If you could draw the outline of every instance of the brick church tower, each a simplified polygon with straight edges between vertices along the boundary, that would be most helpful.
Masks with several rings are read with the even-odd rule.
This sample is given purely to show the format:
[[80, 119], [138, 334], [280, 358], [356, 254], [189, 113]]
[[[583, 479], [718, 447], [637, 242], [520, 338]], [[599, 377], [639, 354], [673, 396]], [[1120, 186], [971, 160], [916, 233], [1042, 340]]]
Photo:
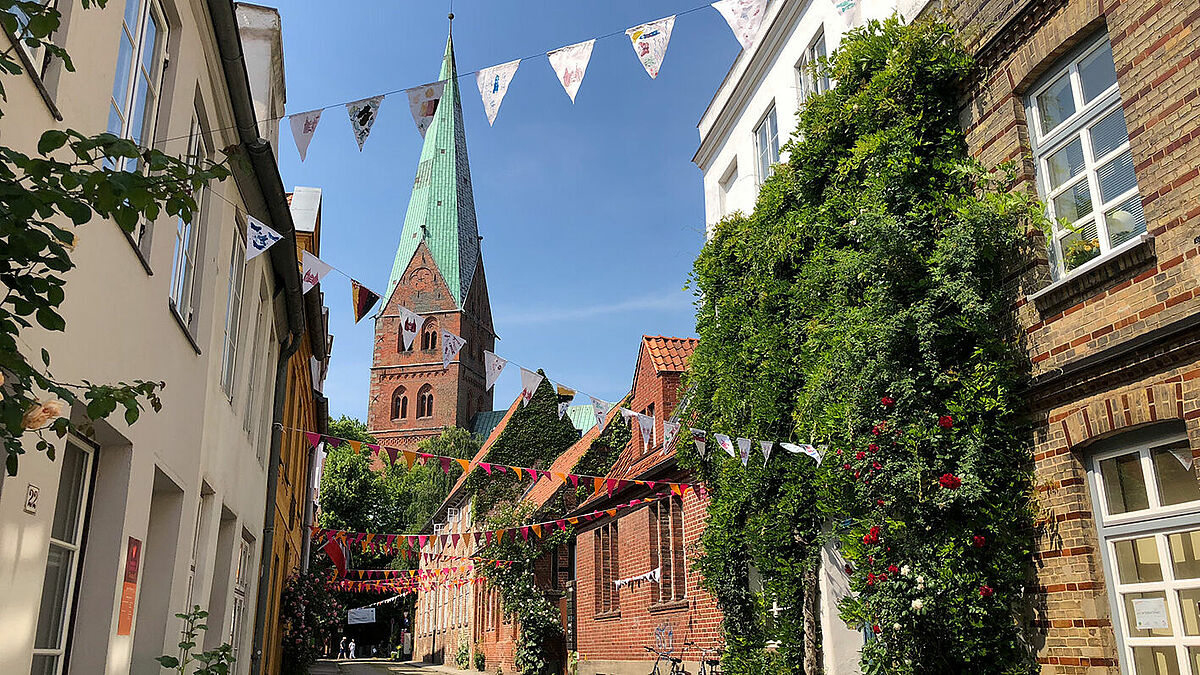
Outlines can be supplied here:
[[[468, 428], [477, 412], [492, 410], [492, 393], [486, 390], [483, 366], [483, 350], [493, 350], [495, 338], [481, 252], [465, 138], [461, 101], [451, 38], [447, 43], [439, 80], [445, 80], [444, 93], [426, 134], [383, 308], [377, 318], [368, 413], [368, 428], [381, 444], [403, 448], [414, 447], [420, 440], [438, 435], [445, 426]], [[425, 324], [408, 351], [402, 345], [399, 307], [403, 306], [425, 317]], [[465, 338], [467, 343], [448, 369], [443, 371], [441, 329]]]

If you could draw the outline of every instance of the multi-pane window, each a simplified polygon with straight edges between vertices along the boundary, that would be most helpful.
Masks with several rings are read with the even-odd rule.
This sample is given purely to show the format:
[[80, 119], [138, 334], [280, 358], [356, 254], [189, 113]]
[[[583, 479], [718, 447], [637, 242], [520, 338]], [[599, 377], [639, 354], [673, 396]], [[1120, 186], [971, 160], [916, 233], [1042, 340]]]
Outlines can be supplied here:
[[432, 319], [427, 319], [423, 327], [421, 337], [421, 350], [428, 350], [436, 349], [438, 345], [438, 331], [437, 322]]
[[392, 419], [406, 419], [408, 412], [408, 402], [405, 387], [398, 387], [393, 394], [392, 405]]
[[161, 8], [152, 0], [126, 0], [119, 41], [118, 57], [111, 99], [107, 132], [133, 140], [143, 147], [149, 147], [153, 130], [162, 73], [165, 63], [166, 26]]
[[773, 104], [755, 131], [755, 137], [757, 168], [757, 179], [760, 184], [769, 177], [773, 169], [773, 165], [779, 161], [780, 148], [778, 134], [778, 127], [776, 110]]
[[240, 232], [235, 230], [228, 272], [227, 308], [224, 325], [221, 387], [232, 402], [233, 397], [240, 321], [241, 316], [245, 262], [245, 244]]
[[82, 554], [83, 529], [89, 502], [89, 496], [92, 452], [72, 442], [67, 442], [60, 460], [61, 470], [50, 533], [50, 540], [35, 635], [31, 675], [57, 675], [62, 673], [73, 601]]
[[650, 531], [650, 548], [651, 568], [660, 568], [660, 583], [651, 587], [651, 604], [671, 602], [684, 599], [686, 595], [686, 572], [683, 531], [683, 512], [681, 499], [669, 498], [651, 504], [649, 509]]
[[1100, 521], [1100, 534], [1107, 571], [1115, 597], [1114, 624], [1122, 643], [1123, 659], [1131, 665], [1131, 675], [1175, 675], [1200, 673], [1200, 484], [1197, 480], [1195, 460], [1184, 432], [1150, 435], [1146, 431], [1113, 439], [1108, 450], [1096, 453], [1092, 459], [1092, 479]]
[[829, 91], [830, 85], [829, 78], [822, 73], [820, 74], [815, 70], [826, 56], [826, 46], [823, 31], [821, 31], [805, 51], [797, 65], [797, 74], [799, 82], [800, 97], [801, 103], [811, 96]]
[[[202, 188], [195, 190], [192, 196], [198, 206], [189, 222], [181, 217], [177, 219], [170, 297], [171, 305], [189, 329], [193, 324], [194, 304], [193, 291], [197, 266], [197, 257], [202, 219], [201, 214]], [[207, 153], [198, 114], [192, 119], [187, 152], [187, 162], [197, 166], [207, 158]]]
[[596, 530], [593, 537], [594, 547], [595, 579], [595, 611], [597, 615], [618, 612], [620, 608], [619, 601], [619, 593], [614, 584], [619, 578], [618, 541], [618, 529], [616, 520], [603, 525]]
[[258, 409], [256, 405], [257, 397], [262, 395], [258, 380], [261, 376], [261, 362], [269, 350], [265, 344], [265, 334], [269, 331], [272, 318], [270, 297], [264, 280], [260, 285], [258, 308], [252, 340], [247, 357], [250, 369], [247, 381], [247, 393], [243, 418], [244, 430], [251, 436], [261, 425], [256, 424]]
[[1049, 244], [1052, 273], [1057, 279], [1112, 251], [1146, 231], [1146, 224], [1137, 184], [1110, 42], [1104, 35], [1054, 70], [1028, 98], [1028, 116], [1040, 193], [1047, 202], [1048, 214], [1054, 224]]
[[251, 543], [244, 538], [240, 542], [237, 569], [235, 579], [230, 624], [229, 642], [233, 648], [234, 657], [237, 657], [245, 628], [244, 625], [248, 592], [252, 573], [253, 553]]
[[416, 414], [417, 418], [425, 418], [433, 416], [434, 412], [434, 396], [431, 385], [427, 384], [420, 388], [417, 395], [417, 409]]

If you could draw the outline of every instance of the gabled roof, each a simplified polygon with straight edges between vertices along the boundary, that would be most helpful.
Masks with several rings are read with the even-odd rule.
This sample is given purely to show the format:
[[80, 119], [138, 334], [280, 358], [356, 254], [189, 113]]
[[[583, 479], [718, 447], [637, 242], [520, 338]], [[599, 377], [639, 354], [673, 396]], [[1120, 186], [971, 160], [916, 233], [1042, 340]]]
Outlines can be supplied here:
[[[572, 469], [584, 456], [601, 433], [599, 428], [595, 423], [595, 414], [591, 405], [574, 407], [587, 408], [592, 418], [592, 425], [579, 440], [558, 456], [547, 470], [551, 473], [570, 473]], [[532, 503], [539, 508], [547, 502], [563, 487], [570, 484], [561, 482], [556, 478], [542, 476], [530, 489], [522, 501]], [[615, 404], [608, 414], [606, 425], [613, 423], [619, 416], [620, 406]], [[625, 402], [626, 397], [622, 397], [621, 403]]]
[[651, 359], [651, 362], [657, 373], [681, 373], [687, 369], [687, 362], [698, 344], [698, 340], [694, 338], [684, 338], [661, 336], [643, 336], [643, 344]]
[[426, 134], [385, 298], [390, 298], [421, 242], [425, 242], [457, 306], [462, 309], [480, 259], [480, 247], [466, 143], [460, 93], [451, 37], [447, 43], [439, 79], [444, 82], [443, 94]]

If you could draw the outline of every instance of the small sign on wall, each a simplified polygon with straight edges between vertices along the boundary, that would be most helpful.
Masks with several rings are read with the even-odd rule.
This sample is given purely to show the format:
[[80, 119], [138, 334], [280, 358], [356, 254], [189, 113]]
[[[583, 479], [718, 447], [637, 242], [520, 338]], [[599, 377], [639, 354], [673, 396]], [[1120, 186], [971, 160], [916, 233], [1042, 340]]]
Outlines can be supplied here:
[[127, 552], [121, 598], [119, 608], [117, 635], [127, 636], [131, 634], [135, 605], [140, 561], [141, 541], [133, 537], [128, 537]]
[[376, 622], [376, 612], [374, 607], [367, 608], [348, 609], [347, 623], [348, 625], [372, 623]]
[[1143, 630], [1169, 629], [1168, 614], [1165, 599], [1161, 598], [1132, 599], [1136, 629]]
[[37, 514], [38, 499], [40, 491], [38, 487], [32, 484], [28, 484], [27, 491], [27, 495], [24, 506], [24, 512], [31, 514]]

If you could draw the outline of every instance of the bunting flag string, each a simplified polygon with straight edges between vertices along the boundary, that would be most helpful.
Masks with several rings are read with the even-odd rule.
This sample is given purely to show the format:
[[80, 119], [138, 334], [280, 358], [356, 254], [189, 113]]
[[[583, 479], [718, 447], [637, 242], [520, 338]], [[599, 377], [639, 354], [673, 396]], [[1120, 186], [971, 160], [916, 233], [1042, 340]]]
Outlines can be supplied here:
[[357, 324], [380, 299], [379, 295], [356, 280], [351, 279], [352, 301], [352, 306], [354, 314], [354, 320]]
[[630, 37], [635, 54], [638, 58], [651, 78], [656, 79], [663, 58], [668, 45], [676, 16], [671, 16], [628, 29], [625, 34]]
[[406, 90], [412, 115], [420, 135], [424, 138], [427, 130], [432, 121], [443, 94], [446, 81], [442, 80]]
[[247, 221], [246, 262], [248, 263], [256, 257], [264, 252], [283, 238], [277, 231], [248, 214]]
[[522, 385], [521, 398], [523, 406], [527, 406], [544, 378], [541, 374], [524, 368], [520, 368]]
[[739, 451], [739, 455], [743, 467], [747, 466], [747, 465], [751, 450], [752, 440], [747, 438], [742, 438], [738, 437], [737, 442]]
[[345, 104], [351, 121], [353, 133], [361, 151], [373, 125], [377, 118], [378, 111], [384, 98], [384, 94]]
[[592, 39], [557, 49], [547, 53], [547, 57], [565, 91], [573, 103], [585, 74], [596, 40]]
[[499, 376], [507, 364], [507, 360], [490, 351], [485, 350], [484, 355], [484, 360], [486, 384], [486, 389], [491, 390], [495, 384]]
[[320, 282], [333, 268], [329, 265], [317, 257], [306, 250], [302, 251], [302, 294], [306, 294]]
[[306, 159], [307, 150], [314, 135], [323, 110], [318, 109], [301, 113], [290, 115], [289, 119], [294, 141], [302, 162]]
[[489, 126], [493, 125], [504, 97], [521, 61], [517, 59], [506, 63], [493, 66], [480, 70], [477, 75], [477, 84], [488, 120]]
[[411, 349], [413, 342], [425, 321], [424, 317], [412, 311], [405, 307], [399, 307], [401, 323], [401, 331], [405, 350]]
[[767, 0], [719, 0], [711, 5], [724, 17], [744, 50], [750, 49], [755, 42], [764, 17]]
[[456, 357], [466, 343], [465, 339], [443, 328], [441, 332], [443, 352], [442, 356], [443, 370], [448, 370], [450, 364]]

